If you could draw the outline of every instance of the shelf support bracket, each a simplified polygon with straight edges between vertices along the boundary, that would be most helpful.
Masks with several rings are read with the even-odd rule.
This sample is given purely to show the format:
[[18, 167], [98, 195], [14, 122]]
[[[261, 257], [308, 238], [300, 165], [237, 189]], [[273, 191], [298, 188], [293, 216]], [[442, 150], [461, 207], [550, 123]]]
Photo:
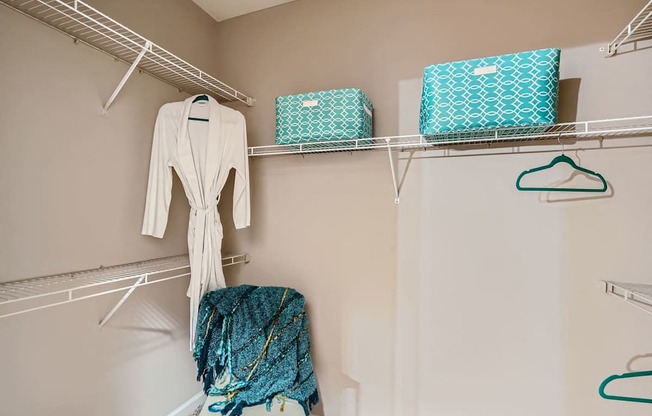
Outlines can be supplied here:
[[[155, 274], [159, 272], [152, 272], [140, 276], [133, 284], [123, 296], [99, 323], [99, 329], [102, 329], [133, 293], [137, 287], [153, 283], [148, 279], [150, 274]], [[230, 256], [222, 259], [222, 266], [225, 267], [245, 263], [249, 263], [251, 259], [249, 253], [240, 255]], [[127, 285], [124, 289], [128, 287]]]
[[148, 275], [147, 274], [139, 277], [136, 281], [131, 287], [116, 304], [106, 316], [105, 318], [100, 321], [99, 325], [99, 329], [102, 329], [104, 326], [120, 308], [124, 303], [130, 296], [139, 285], [146, 279]]
[[613, 283], [605, 280], [605, 293], [612, 295], [619, 298], [625, 302], [649, 314], [652, 314], [652, 304], [649, 300], [642, 297], [638, 296], [633, 292], [625, 288], [620, 287]]
[[144, 56], [147, 51], [151, 50], [152, 45], [150, 41], [146, 41], [142, 49], [116, 88], [104, 106], [102, 111], [102, 115], [106, 114], [109, 108], [117, 96]]
[[392, 177], [395, 198], [394, 203], [399, 205], [400, 201], [400, 190], [398, 185], [397, 174], [394, 162], [392, 153], [392, 149], [390, 145], [390, 138], [385, 139], [387, 146], [388, 153], [391, 173]]

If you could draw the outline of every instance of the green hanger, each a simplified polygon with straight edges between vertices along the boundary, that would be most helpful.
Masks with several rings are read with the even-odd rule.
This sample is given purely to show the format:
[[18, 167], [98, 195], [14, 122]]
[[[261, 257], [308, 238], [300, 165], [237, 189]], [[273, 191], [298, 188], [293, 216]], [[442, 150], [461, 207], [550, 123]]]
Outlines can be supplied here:
[[[570, 158], [562, 153], [562, 154], [556, 157], [547, 165], [534, 168], [524, 171], [517, 177], [516, 186], [517, 190], [522, 191], [542, 191], [565, 192], [587, 192], [602, 193], [607, 191], [608, 187], [607, 183], [602, 175], [593, 171], [580, 167]], [[598, 189], [592, 188], [575, 188], [553, 187], [525, 187], [521, 186], [520, 182], [523, 177], [529, 174], [549, 169], [557, 164], [562, 162], [567, 164], [579, 171], [598, 178], [602, 183], [603, 187]]]
[[[199, 101], [209, 101], [209, 99], [207, 95], [203, 94], [202, 95], [198, 95], [192, 102], [193, 103], [195, 103]], [[210, 120], [202, 118], [189, 117], [188, 120], [199, 121], [207, 122]]]
[[635, 372], [627, 373], [620, 375], [613, 375], [604, 380], [601, 384], [599, 388], [599, 393], [601, 397], [608, 400], [612, 400], [632, 402], [652, 404], [652, 399], [622, 396], [617, 396], [609, 395], [604, 392], [605, 389], [608, 384], [615, 380], [621, 379], [632, 378], [645, 377], [652, 376], [652, 371], [644, 371], [642, 372]]

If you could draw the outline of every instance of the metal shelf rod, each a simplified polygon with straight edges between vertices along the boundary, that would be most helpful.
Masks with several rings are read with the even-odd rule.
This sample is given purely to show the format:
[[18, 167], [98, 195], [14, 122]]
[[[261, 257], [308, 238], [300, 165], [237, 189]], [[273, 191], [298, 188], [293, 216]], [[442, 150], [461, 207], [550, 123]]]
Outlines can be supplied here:
[[[131, 66], [128, 73], [131, 74], [136, 67], [154, 77], [190, 94], [208, 93], [229, 101], [240, 101], [249, 106], [254, 105], [255, 100], [211, 76], [147, 39], [80, 0], [0, 0], [0, 3], [22, 14], [48, 26], [74, 39], [109, 55]], [[126, 80], [124, 77], [116, 92], [122, 88]], [[108, 109], [109, 105], [104, 105], [103, 114]], [[112, 99], [108, 100], [108, 104], [115, 99], [115, 90]]]
[[[104, 267], [96, 269], [4, 283], [0, 283], [0, 319], [28, 312], [114, 293], [127, 291], [114, 307], [101, 322], [102, 327], [112, 317], [137, 287], [158, 283], [189, 276], [189, 263], [188, 256], [176, 256], [167, 258], [145, 261], [118, 266]], [[250, 262], [250, 256], [247, 254], [224, 256], [222, 262], [224, 267]], [[117, 288], [106, 288], [106, 284], [124, 284]], [[42, 305], [32, 306], [34, 301], [47, 303]], [[99, 291], [92, 293], [87, 293], [94, 288]], [[123, 285], [131, 280], [135, 282]]]

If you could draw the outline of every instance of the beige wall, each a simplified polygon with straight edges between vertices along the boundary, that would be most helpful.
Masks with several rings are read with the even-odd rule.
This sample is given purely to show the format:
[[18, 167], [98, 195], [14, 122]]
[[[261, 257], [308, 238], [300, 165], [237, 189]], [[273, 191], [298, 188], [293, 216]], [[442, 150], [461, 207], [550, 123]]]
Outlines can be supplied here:
[[[187, 97], [172, 87], [146, 75], [133, 75], [105, 117], [99, 114], [103, 104], [127, 69], [126, 65], [83, 45], [74, 45], [71, 39], [0, 5], [0, 213], [0, 282], [186, 253], [187, 207], [179, 182], [175, 186], [169, 226], [163, 241], [140, 235], [153, 126], [158, 108], [165, 103]], [[171, 411], [201, 390], [195, 379], [194, 364], [188, 350], [188, 303], [185, 294], [187, 278], [139, 289], [101, 333], [96, 325], [121, 295], [112, 295], [0, 320], [0, 415], [14, 414], [161, 416]], [[209, 71], [213, 69], [213, 48], [217, 25], [189, 0], [135, 1], [91, 2], [157, 42]]]
[[[401, 289], [414, 297], [417, 287], [402, 288], [396, 282], [398, 227], [387, 158], [385, 153], [277, 157], [251, 160], [253, 214], [251, 230], [226, 234], [226, 246], [251, 252], [254, 260], [231, 281], [295, 286], [307, 296], [312, 324], [315, 363], [326, 415], [368, 415], [405, 414], [406, 398], [397, 392], [410, 381], [392, 379], [403, 376], [401, 368], [395, 368], [402, 345], [395, 346], [395, 334], [399, 340], [411, 311], [396, 308], [396, 292]], [[375, 104], [375, 135], [397, 134], [399, 127], [399, 81], [419, 77], [425, 64], [552, 46], [566, 47], [608, 41], [644, 2], [636, 0], [615, 3], [607, 1], [500, 2], [318, 0], [304, 0], [221, 23], [219, 27], [219, 72], [225, 79], [245, 87], [258, 100], [254, 108], [243, 110], [247, 116], [250, 146], [274, 143], [274, 96], [332, 88], [361, 87]], [[420, 404], [411, 403], [425, 415], [433, 397], [424, 383]], [[454, 312], [439, 309], [440, 317], [425, 316], [425, 324]], [[445, 241], [451, 236], [430, 228], [433, 237]], [[458, 173], [456, 168], [440, 172], [444, 177]], [[484, 313], [469, 304], [469, 315]], [[463, 234], [475, 232], [471, 225], [458, 231]], [[566, 405], [557, 401], [551, 408], [560, 410]], [[559, 367], [549, 370], [560, 374], [562, 364], [552, 360]], [[468, 336], [458, 348], [468, 348]], [[456, 349], [454, 339], [446, 345]], [[475, 360], [492, 359], [483, 355]], [[563, 395], [559, 386], [556, 397]], [[499, 372], [501, 360], [494, 367]], [[510, 409], [508, 405], [494, 409]]]
[[274, 100], [276, 96], [330, 88], [359, 87], [365, 91], [375, 106], [375, 135], [397, 134], [398, 126], [398, 80], [419, 77], [426, 64], [554, 46], [565, 47], [609, 41], [644, 4], [643, 0], [626, 0], [616, 3], [606, 0], [555, 0], [544, 2], [529, 0], [516, 3], [511, 0], [480, 1], [428, 0], [302, 0], [220, 23], [217, 50], [219, 75], [237, 85], [243, 85], [258, 101], [256, 106], [247, 110], [250, 145], [272, 144], [274, 136]]
[[[132, 78], [106, 117], [99, 117], [99, 109], [127, 67], [0, 7], [0, 190], [0, 233], [9, 237], [0, 243], [1, 281], [185, 252], [186, 206], [177, 183], [170, 227], [163, 242], [139, 236], [151, 134], [155, 114], [160, 104], [184, 97], [174, 89], [144, 75]], [[376, 106], [376, 132], [380, 135], [399, 132], [399, 80], [417, 78], [424, 66], [431, 63], [548, 46], [566, 47], [608, 40], [641, 5], [643, 1], [591, 1], [515, 2], [506, 0], [486, 2], [359, 0], [303, 0], [215, 25], [189, 1], [133, 2], [124, 0], [96, 3], [103, 9], [168, 48], [258, 99], [256, 106], [246, 110], [251, 145], [274, 143], [274, 96], [313, 90], [356, 86], [364, 89]], [[385, 153], [367, 153], [257, 159], [251, 161], [253, 213], [251, 229], [235, 233], [227, 225], [225, 250], [251, 252], [254, 261], [227, 278], [229, 283], [277, 284], [295, 287], [306, 295], [313, 332], [313, 353], [325, 411], [329, 416], [403, 414], [400, 398], [395, 398], [396, 335], [410, 315], [396, 308], [398, 209], [394, 204]], [[2, 413], [31, 413], [109, 415], [164, 415], [198, 390], [192, 381], [193, 367], [186, 350], [187, 316], [184, 281], [140, 290], [107, 330], [98, 333], [95, 324], [116, 298], [108, 297], [0, 321], [0, 339], [7, 352], [0, 361]], [[229, 209], [221, 209], [225, 225], [230, 223]], [[574, 378], [591, 363], [580, 362]], [[428, 391], [419, 396], [428, 404]]]

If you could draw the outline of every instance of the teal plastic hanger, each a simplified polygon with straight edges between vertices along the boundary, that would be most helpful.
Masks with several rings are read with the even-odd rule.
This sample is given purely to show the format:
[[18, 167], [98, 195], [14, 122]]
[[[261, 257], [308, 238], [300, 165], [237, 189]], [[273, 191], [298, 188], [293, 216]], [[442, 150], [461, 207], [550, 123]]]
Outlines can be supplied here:
[[[547, 165], [534, 168], [524, 171], [517, 177], [516, 186], [517, 190], [522, 191], [534, 191], [573, 192], [584, 192], [603, 193], [607, 191], [608, 187], [607, 183], [602, 175], [593, 171], [580, 167], [570, 158], [562, 153], [562, 154], [556, 157]], [[552, 168], [559, 163], [565, 163], [577, 170], [599, 179], [602, 183], [602, 188], [579, 188], [557, 187], [523, 187], [520, 183], [522, 178], [527, 175]]]
[[[204, 94], [200, 95], [199, 95], [191, 102], [194, 103], [201, 101], [209, 101], [208, 96]], [[188, 119], [190, 120], [197, 121], [207, 122], [210, 120], [202, 118], [189, 117]]]
[[602, 398], [609, 400], [625, 401], [630, 402], [643, 403], [652, 404], [652, 399], [642, 398], [623, 396], [615, 396], [607, 394], [604, 391], [607, 385], [613, 381], [621, 379], [644, 377], [652, 376], [652, 371], [644, 371], [642, 372], [635, 372], [627, 373], [620, 375], [613, 375], [605, 379], [601, 384], [599, 388], [599, 393]]

